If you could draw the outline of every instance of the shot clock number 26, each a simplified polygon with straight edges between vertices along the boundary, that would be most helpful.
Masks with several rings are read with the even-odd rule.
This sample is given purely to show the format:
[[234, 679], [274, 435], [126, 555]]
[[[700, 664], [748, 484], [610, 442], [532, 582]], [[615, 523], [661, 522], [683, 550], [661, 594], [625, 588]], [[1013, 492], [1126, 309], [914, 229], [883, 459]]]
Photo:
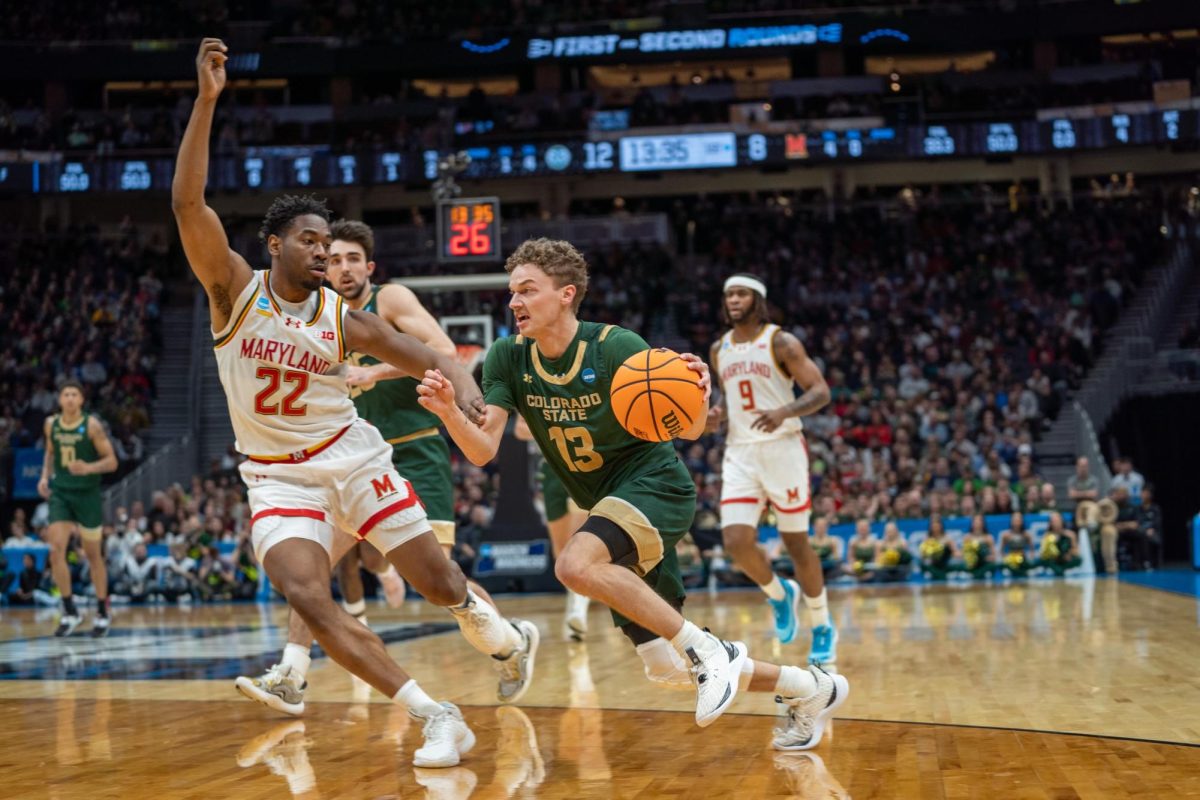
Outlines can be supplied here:
[[483, 198], [464, 198], [440, 203], [438, 207], [438, 260], [443, 263], [489, 261], [498, 261], [501, 255], [500, 238], [500, 204], [497, 197]]

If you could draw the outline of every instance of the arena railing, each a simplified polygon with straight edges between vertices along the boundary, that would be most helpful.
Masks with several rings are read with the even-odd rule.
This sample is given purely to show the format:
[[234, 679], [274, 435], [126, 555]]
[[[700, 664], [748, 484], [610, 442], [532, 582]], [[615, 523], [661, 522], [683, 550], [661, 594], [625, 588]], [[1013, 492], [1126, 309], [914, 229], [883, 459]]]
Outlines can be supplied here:
[[203, 292], [196, 292], [193, 305], [188, 390], [188, 432], [154, 452], [129, 474], [105, 491], [103, 497], [103, 518], [106, 522], [112, 519], [116, 507], [127, 507], [134, 501], [139, 500], [148, 503], [153, 493], [177, 482], [186, 487], [196, 473], [199, 458], [198, 437], [201, 393], [200, 388], [203, 347], [206, 340], [203, 334], [207, 326], [207, 306]]

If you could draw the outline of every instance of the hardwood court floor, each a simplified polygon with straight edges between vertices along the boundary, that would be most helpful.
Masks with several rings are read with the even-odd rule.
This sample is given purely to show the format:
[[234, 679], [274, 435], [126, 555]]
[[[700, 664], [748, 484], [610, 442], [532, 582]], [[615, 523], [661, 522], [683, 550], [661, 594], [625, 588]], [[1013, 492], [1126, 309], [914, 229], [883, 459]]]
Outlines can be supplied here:
[[[690, 694], [658, 691], [641, 676], [641, 664], [596, 608], [586, 646], [559, 640], [560, 597], [500, 598], [505, 610], [535, 619], [544, 631], [536, 681], [519, 710], [495, 707], [493, 673], [451, 628], [444, 613], [414, 600], [398, 611], [372, 606], [371, 621], [430, 694], [459, 702], [480, 741], [459, 769], [444, 771], [413, 770], [410, 755], [420, 741], [419, 728], [377, 694], [365, 693], [329, 659], [318, 658], [309, 673], [308, 710], [300, 721], [279, 717], [240, 698], [232, 689], [232, 675], [269, 665], [282, 643], [283, 607], [227, 606], [122, 610], [109, 640], [47, 638], [54, 618], [23, 610], [3, 610], [0, 626], [0, 797], [297, 797], [562, 798], [618, 797], [1141, 798], [1200, 797], [1200, 605], [1192, 598], [1102, 580], [988, 587], [862, 590], [831, 593], [841, 637], [839, 666], [852, 685], [830, 737], [810, 757], [769, 750], [774, 705], [769, 695], [740, 695], [730, 713], [706, 730], [695, 728]], [[747, 644], [756, 658], [802, 663], [808, 643], [780, 647], [771, 640], [769, 620], [760, 596], [750, 592], [689, 597], [689, 616]]]

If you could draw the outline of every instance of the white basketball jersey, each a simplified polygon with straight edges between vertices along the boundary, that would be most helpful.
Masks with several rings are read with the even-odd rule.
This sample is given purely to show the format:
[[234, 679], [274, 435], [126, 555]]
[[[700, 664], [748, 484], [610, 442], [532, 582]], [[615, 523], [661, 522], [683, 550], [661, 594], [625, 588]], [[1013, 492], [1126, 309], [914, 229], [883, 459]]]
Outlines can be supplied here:
[[802, 431], [802, 423], [798, 417], [788, 418], [771, 433], [752, 429], [751, 425], [758, 417], [757, 411], [769, 411], [791, 403], [795, 398], [792, 378], [783, 372], [776, 361], [772, 343], [778, 326], [768, 323], [756, 339], [750, 342], [733, 342], [731, 330], [722, 336], [716, 357], [716, 366], [725, 398], [728, 422], [728, 444], [771, 441]]
[[277, 301], [270, 289], [267, 271], [257, 271], [234, 303], [234, 312], [225, 328], [213, 337], [220, 378], [226, 393], [238, 451], [249, 456], [262, 456], [269, 460], [304, 460], [301, 454], [324, 445], [358, 418], [346, 384], [344, 321], [345, 308], [342, 298], [327, 287], [318, 290], [299, 308]]

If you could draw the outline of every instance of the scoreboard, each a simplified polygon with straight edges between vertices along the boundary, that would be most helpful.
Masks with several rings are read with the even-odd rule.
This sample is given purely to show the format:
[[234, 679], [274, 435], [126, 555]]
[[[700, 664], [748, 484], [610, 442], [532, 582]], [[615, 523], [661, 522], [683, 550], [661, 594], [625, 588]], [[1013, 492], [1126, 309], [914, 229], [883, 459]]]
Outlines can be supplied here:
[[437, 247], [438, 261], [442, 263], [495, 262], [501, 259], [501, 225], [500, 202], [496, 197], [462, 198], [439, 202], [437, 209]]

